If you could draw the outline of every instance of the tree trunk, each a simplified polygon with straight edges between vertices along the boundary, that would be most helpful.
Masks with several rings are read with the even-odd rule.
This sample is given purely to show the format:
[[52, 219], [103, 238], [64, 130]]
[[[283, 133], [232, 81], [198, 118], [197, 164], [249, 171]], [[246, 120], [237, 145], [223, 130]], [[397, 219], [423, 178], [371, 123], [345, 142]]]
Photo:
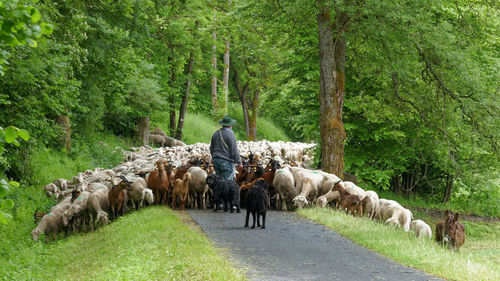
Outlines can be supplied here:
[[397, 174], [393, 179], [394, 179], [394, 191], [396, 194], [401, 196], [403, 193], [403, 189], [401, 183], [401, 175]]
[[61, 115], [56, 117], [55, 122], [62, 127], [63, 131], [62, 135], [61, 136], [61, 143], [63, 147], [64, 147], [66, 151], [69, 151], [71, 146], [71, 127], [70, 120], [69, 116], [63, 115]]
[[[338, 32], [336, 40], [333, 39], [333, 26], [331, 20], [330, 8], [320, 0], [318, 0], [319, 6], [318, 20], [319, 42], [320, 74], [320, 120], [321, 148], [322, 168], [325, 172], [332, 173], [339, 176], [343, 176], [344, 164], [344, 149], [346, 134], [342, 119], [342, 109], [344, 100], [345, 82], [344, 70], [345, 66], [346, 44], [346, 40], [342, 30]], [[346, 14], [339, 11], [338, 16], [335, 22], [338, 27], [342, 26], [345, 21]]]
[[140, 117], [138, 123], [138, 132], [139, 142], [143, 145], [148, 145], [149, 141], [149, 117]]
[[256, 140], [257, 130], [257, 118], [258, 114], [259, 96], [259, 90], [255, 90], [252, 106], [252, 112], [250, 118], [249, 131], [250, 133], [248, 139], [250, 141], [254, 141]]
[[247, 105], [246, 100], [246, 94], [248, 89], [249, 83], [248, 81], [243, 88], [244, 89], [241, 89], [238, 72], [236, 68], [235, 67], [234, 68], [232, 62], [231, 64], [232, 68], [234, 72], [233, 78], [236, 90], [237, 90], [239, 99], [242, 106], [246, 136], [248, 141], [250, 136], [249, 117]]
[[218, 116], [217, 87], [217, 78], [216, 74], [217, 68], [216, 45], [216, 34], [215, 29], [212, 34], [213, 45], [212, 46], [212, 69], [213, 73], [212, 80], [211, 91], [213, 110], [213, 114], [215, 118]]
[[[181, 106], [179, 115], [179, 119], [177, 128], [176, 139], [181, 140], [182, 138], [182, 133], [184, 122], [185, 115], [187, 108], [188, 101], [191, 83], [191, 79], [194, 61], [194, 53], [193, 49], [190, 53], [190, 57], [188, 66], [187, 71], [187, 78], [185, 94], [184, 94]], [[195, 28], [195, 30], [198, 24], [196, 23]]]
[[[169, 99], [169, 104], [170, 102], [169, 108], [170, 114], [169, 123], [169, 127], [170, 135], [173, 135], [176, 130], [176, 106], [175, 101], [176, 95], [174, 91], [173, 90], [170, 94]], [[170, 83], [171, 89], [175, 89], [175, 82], [176, 78], [175, 67], [173, 64], [173, 58], [174, 52], [173, 47], [170, 47], [171, 51], [171, 55], [168, 59], [172, 68], [171, 71], [171, 78]]]
[[229, 46], [229, 41], [227, 38], [225, 42], [224, 61], [224, 67], [223, 80], [224, 100], [222, 111], [225, 116], [228, 112], [228, 103], [229, 83], [229, 69], [230, 65]]
[[444, 195], [443, 199], [443, 203], [446, 203], [450, 201], [452, 192], [453, 184], [454, 180], [452, 175], [448, 174], [446, 176], [446, 183]]

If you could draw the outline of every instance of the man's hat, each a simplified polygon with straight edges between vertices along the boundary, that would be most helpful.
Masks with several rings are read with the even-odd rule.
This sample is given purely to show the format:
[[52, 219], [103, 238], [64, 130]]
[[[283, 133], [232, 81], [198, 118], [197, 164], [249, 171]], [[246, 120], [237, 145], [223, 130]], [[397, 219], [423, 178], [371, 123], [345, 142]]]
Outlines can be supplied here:
[[236, 120], [231, 118], [229, 115], [225, 115], [222, 120], [220, 120], [217, 122], [223, 126], [232, 126], [237, 122]]

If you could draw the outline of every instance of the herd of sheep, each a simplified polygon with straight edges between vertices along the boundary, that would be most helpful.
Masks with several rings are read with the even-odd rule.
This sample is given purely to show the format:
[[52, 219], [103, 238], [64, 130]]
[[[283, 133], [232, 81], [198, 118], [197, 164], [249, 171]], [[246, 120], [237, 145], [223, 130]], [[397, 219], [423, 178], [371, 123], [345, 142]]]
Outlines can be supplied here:
[[[208, 204], [214, 206], [212, 197], [213, 193], [206, 184], [207, 175], [213, 173], [208, 144], [198, 143], [197, 144], [155, 148], [144, 146], [123, 152], [126, 160], [114, 168], [105, 170], [98, 168], [80, 173], [70, 180], [58, 179], [43, 188], [47, 196], [57, 199], [58, 203], [46, 213], [35, 213], [35, 219], [40, 219], [40, 223], [32, 232], [33, 239], [37, 241], [40, 234], [45, 234], [47, 241], [51, 234], [54, 240], [56, 234], [63, 231], [67, 234], [72, 232], [92, 230], [100, 224], [106, 224], [124, 213], [139, 209], [144, 205], [156, 204], [171, 205], [173, 209], [188, 207], [205, 209]], [[285, 211], [312, 205], [324, 208], [329, 205], [357, 216], [367, 216], [372, 219], [400, 227], [406, 231], [414, 230], [417, 237], [432, 238], [432, 231], [428, 224], [420, 220], [413, 220], [412, 212], [395, 201], [381, 198], [373, 191], [366, 191], [350, 181], [343, 181], [335, 175], [318, 170], [310, 169], [313, 160], [312, 149], [316, 144], [282, 142], [257, 141], [259, 142], [238, 142], [238, 146], [244, 162], [244, 168], [237, 171], [236, 181], [240, 187], [241, 197], [259, 179], [268, 182], [270, 206]]]

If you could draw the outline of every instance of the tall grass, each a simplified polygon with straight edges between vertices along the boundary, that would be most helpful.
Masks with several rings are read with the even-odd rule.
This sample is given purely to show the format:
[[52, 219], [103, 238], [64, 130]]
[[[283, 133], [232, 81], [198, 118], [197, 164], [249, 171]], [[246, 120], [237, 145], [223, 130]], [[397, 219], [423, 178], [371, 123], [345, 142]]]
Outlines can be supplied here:
[[190, 113], [186, 115], [185, 124], [183, 134], [183, 141], [187, 144], [193, 144], [198, 142], [205, 143], [210, 143], [212, 135], [216, 130], [220, 128], [219, 124], [208, 117], [200, 114]]
[[[182, 141], [187, 144], [202, 143], [209, 143], [214, 132], [221, 127], [220, 125], [210, 117], [199, 113], [190, 113], [188, 112], [185, 117], [183, 135]], [[277, 141], [279, 140], [286, 141], [290, 140], [281, 128], [276, 127], [271, 120], [264, 118], [259, 118], [257, 124], [257, 139], [261, 140], [265, 139], [271, 141]], [[246, 136], [243, 116], [241, 108], [232, 103], [230, 104], [229, 113], [232, 118], [237, 120], [237, 123], [233, 126], [233, 130], [238, 140], [246, 140]], [[168, 132], [168, 120], [164, 117], [158, 117], [163, 119], [153, 125], [162, 129], [163, 131]]]
[[[422, 239], [417, 239], [412, 232], [407, 233], [399, 228], [395, 229], [389, 226], [372, 221], [366, 218], [361, 219], [346, 215], [342, 212], [331, 209], [308, 208], [299, 210], [300, 214], [333, 229], [362, 246], [376, 251], [398, 262], [447, 279], [456, 280], [500, 280], [500, 229], [498, 224], [482, 224], [465, 222], [467, 230], [467, 241], [458, 254], [443, 248], [432, 240]], [[478, 235], [478, 228], [480, 224], [491, 232], [487, 239]]]
[[215, 250], [208, 238], [201, 233], [188, 227], [170, 209], [163, 207], [149, 207], [127, 215], [110, 224], [90, 233], [76, 235], [49, 243], [33, 243], [17, 252], [16, 256], [9, 260], [3, 260], [0, 270], [0, 278], [7, 280], [245, 280], [242, 272], [233, 268], [231, 263]]

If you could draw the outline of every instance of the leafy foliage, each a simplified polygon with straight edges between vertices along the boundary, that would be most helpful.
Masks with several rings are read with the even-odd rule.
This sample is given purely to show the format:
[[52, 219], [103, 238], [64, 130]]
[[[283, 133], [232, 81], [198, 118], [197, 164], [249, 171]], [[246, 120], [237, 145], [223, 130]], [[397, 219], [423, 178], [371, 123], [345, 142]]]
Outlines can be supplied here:
[[37, 47], [38, 44], [36, 40], [45, 34], [46, 35], [52, 33], [53, 26], [44, 22], [40, 22], [41, 18], [41, 14], [37, 8], [30, 5], [23, 5], [17, 0], [5, 0], [0, 3], [0, 76], [4, 74], [3, 66], [7, 61], [10, 55], [7, 47], [12, 47], [27, 44], [33, 47]]
[[[8, 220], [12, 219], [12, 217], [7, 211], [12, 209], [14, 206], [14, 202], [11, 198], [6, 198], [10, 192], [13, 188], [19, 187], [19, 183], [15, 181], [8, 181], [3, 178], [0, 178], [0, 224], [6, 224]], [[26, 130], [17, 128], [12, 126], [10, 126], [4, 129], [0, 126], [0, 164], [4, 164], [3, 162], [5, 161], [2, 155], [4, 151], [4, 146], [7, 144], [12, 144], [16, 146], [20, 146], [20, 142], [16, 139], [20, 138], [26, 141], [30, 140], [29, 139], [29, 134]]]

